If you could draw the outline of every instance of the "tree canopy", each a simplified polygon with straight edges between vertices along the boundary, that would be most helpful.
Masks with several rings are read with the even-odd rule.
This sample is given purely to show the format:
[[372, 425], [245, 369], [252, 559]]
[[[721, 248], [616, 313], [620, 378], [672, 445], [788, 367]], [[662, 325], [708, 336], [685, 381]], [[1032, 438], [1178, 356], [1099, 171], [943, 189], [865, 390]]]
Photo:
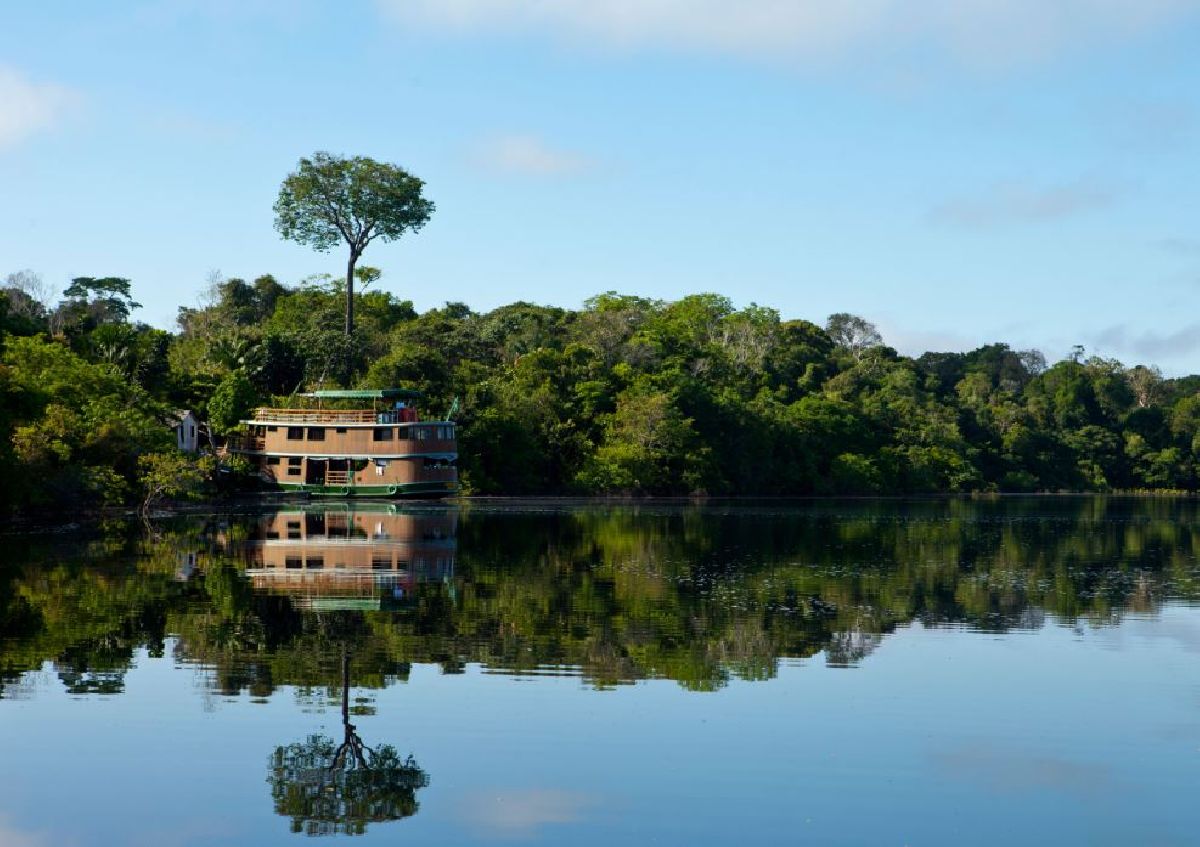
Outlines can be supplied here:
[[[147, 491], [137, 456], [170, 450], [170, 411], [194, 410], [217, 436], [232, 434], [249, 410], [307, 389], [409, 387], [424, 393], [424, 410], [438, 416], [458, 403], [460, 477], [469, 492], [507, 494], [795, 495], [1012, 491], [1197, 490], [1200, 486], [1200, 376], [1167, 378], [1149, 364], [1130, 365], [1078, 351], [1049, 364], [1041, 353], [994, 343], [969, 351], [931, 351], [914, 358], [897, 354], [861, 316], [835, 314], [824, 327], [753, 304], [740, 309], [720, 294], [697, 294], [669, 302], [606, 291], [573, 310], [519, 301], [480, 313], [459, 302], [420, 312], [382, 287], [354, 291], [356, 331], [344, 334], [345, 287], [323, 276], [285, 283], [266, 273], [250, 281], [217, 275], [203, 305], [181, 308], [175, 333], [132, 321], [132, 284], [120, 277], [87, 277], [58, 304], [30, 300], [37, 280], [21, 273], [0, 294], [0, 388], [0, 468], [13, 483], [0, 492], [5, 508], [143, 501]], [[112, 297], [128, 308], [90, 307]]]
[[351, 335], [354, 323], [354, 290], [356, 263], [368, 245], [375, 240], [390, 241], [422, 228], [434, 211], [434, 204], [423, 196], [424, 182], [401, 167], [364, 157], [343, 157], [317, 151], [311, 158], [301, 158], [296, 171], [285, 178], [274, 207], [276, 228], [283, 237], [325, 252], [341, 242], [349, 247], [349, 256], [345, 279], [346, 296], [345, 333]]

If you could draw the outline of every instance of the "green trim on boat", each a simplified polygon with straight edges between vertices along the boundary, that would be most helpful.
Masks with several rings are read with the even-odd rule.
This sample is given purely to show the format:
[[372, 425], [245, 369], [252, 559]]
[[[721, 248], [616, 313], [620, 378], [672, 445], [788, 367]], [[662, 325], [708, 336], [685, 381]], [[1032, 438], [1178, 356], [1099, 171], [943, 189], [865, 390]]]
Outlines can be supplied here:
[[349, 399], [372, 400], [416, 399], [422, 396], [421, 392], [413, 389], [393, 388], [386, 389], [366, 390], [321, 390], [303, 393], [298, 396], [316, 399]]
[[277, 487], [287, 492], [301, 493], [313, 496], [346, 498], [367, 497], [443, 497], [456, 495], [459, 491], [457, 482], [418, 482], [381, 485], [319, 485], [303, 483], [277, 483]]

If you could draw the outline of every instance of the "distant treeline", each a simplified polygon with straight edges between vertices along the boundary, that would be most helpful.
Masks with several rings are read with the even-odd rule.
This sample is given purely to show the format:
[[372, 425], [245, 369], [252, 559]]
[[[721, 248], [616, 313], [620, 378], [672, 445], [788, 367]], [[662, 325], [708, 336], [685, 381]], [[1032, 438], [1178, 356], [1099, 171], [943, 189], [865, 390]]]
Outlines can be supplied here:
[[[173, 473], [168, 412], [183, 407], [199, 412], [219, 439], [250, 408], [314, 387], [416, 387], [425, 393], [425, 412], [441, 416], [459, 399], [461, 477], [469, 492], [496, 494], [660, 494], [773, 495], [1145, 489], [1195, 490], [1200, 449], [1200, 376], [1165, 380], [1155, 368], [1077, 354], [1049, 366], [1041, 354], [992, 344], [967, 353], [929, 353], [910, 359], [887, 347], [869, 322], [846, 313], [832, 316], [822, 326], [755, 305], [737, 311], [726, 297], [703, 293], [668, 302], [612, 293], [597, 295], [576, 311], [517, 302], [480, 315], [459, 302], [418, 314], [410, 303], [378, 289], [356, 295], [356, 332], [344, 334], [344, 284], [324, 277], [285, 287], [272, 277], [214, 280], [206, 306], [180, 309], [174, 334], [130, 321], [135, 308], [128, 279], [78, 278], [55, 303], [33, 273], [11, 274], [0, 296], [0, 392], [0, 461], [7, 507], [115, 503], [143, 497], [154, 476]], [[194, 479], [230, 479], [210, 461]]]

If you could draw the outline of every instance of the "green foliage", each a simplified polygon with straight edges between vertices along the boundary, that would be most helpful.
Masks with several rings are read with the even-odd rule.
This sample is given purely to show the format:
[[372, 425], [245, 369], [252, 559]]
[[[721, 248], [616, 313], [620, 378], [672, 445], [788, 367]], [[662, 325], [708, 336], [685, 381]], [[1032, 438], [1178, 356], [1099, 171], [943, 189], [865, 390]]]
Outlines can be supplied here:
[[132, 301], [130, 280], [118, 277], [76, 277], [64, 293], [65, 300], [59, 307], [55, 322], [70, 334], [89, 331], [100, 325], [111, 323], [125, 323], [133, 310], [140, 308], [142, 304]]
[[401, 168], [364, 157], [345, 158], [318, 151], [312, 158], [302, 158], [296, 171], [285, 179], [275, 206], [277, 228], [284, 237], [320, 250], [327, 250], [342, 241], [363, 247], [373, 239], [392, 240], [423, 226], [434, 210], [433, 203], [422, 197], [423, 182]]
[[57, 505], [114, 502], [131, 489], [137, 475], [136, 456], [163, 448], [171, 442], [163, 407], [110, 363], [90, 363], [63, 345], [36, 337], [8, 338], [0, 362], [0, 371], [6, 378], [7, 433], [6, 446], [18, 470], [9, 477], [10, 494], [16, 504]]
[[[319, 151], [311, 158], [301, 158], [297, 170], [284, 180], [274, 207], [276, 229], [285, 238], [326, 252], [338, 243], [346, 243], [350, 252], [345, 280], [346, 294], [345, 334], [351, 334], [354, 321], [353, 285], [356, 279], [355, 267], [358, 259], [373, 240], [391, 241], [422, 228], [434, 211], [434, 204], [423, 196], [424, 182], [397, 166], [362, 157], [346, 158]], [[367, 273], [364, 284], [370, 284], [378, 276]]]
[[139, 476], [138, 480], [144, 492], [142, 507], [144, 511], [161, 499], [199, 499], [215, 468], [211, 459], [197, 459], [178, 451], [144, 454], [138, 458]]
[[[718, 294], [697, 294], [670, 303], [607, 291], [574, 310], [517, 302], [480, 314], [457, 302], [418, 314], [410, 303], [375, 287], [380, 272], [364, 266], [356, 276], [360, 291], [322, 274], [288, 286], [265, 274], [251, 282], [215, 277], [204, 307], [181, 309], [176, 335], [126, 321], [132, 301], [127, 279], [80, 277], [48, 319], [35, 297], [36, 275], [25, 274], [0, 295], [0, 327], [8, 341], [0, 377], [0, 471], [19, 481], [2, 495], [10, 505], [113, 501], [137, 495], [137, 455], [161, 451], [169, 438], [165, 409], [187, 407], [208, 418], [213, 432], [226, 435], [258, 402], [312, 388], [407, 386], [423, 392], [423, 414], [438, 417], [458, 401], [461, 478], [472, 492], [486, 494], [726, 495], [1195, 489], [1200, 458], [1200, 376], [1166, 380], [1155, 369], [1075, 354], [1048, 367], [1041, 354], [992, 343], [968, 352], [931, 352], [914, 359], [900, 355], [860, 316], [831, 315], [826, 329], [753, 304], [740, 309]], [[334, 180], [344, 202], [368, 202], [365, 180], [397, 178], [394, 201], [403, 207], [404, 177], [353, 160], [313, 159], [297, 177], [283, 207], [298, 217], [322, 178]], [[326, 245], [334, 230], [305, 230], [295, 216], [295, 234]], [[343, 328], [347, 301], [358, 316], [353, 335]], [[62, 330], [58, 343], [47, 342], [39, 326]]]
[[248, 418], [259, 399], [254, 386], [244, 372], [238, 369], [226, 376], [216, 388], [208, 404], [209, 423], [215, 433], [225, 435], [237, 428], [240, 420]]

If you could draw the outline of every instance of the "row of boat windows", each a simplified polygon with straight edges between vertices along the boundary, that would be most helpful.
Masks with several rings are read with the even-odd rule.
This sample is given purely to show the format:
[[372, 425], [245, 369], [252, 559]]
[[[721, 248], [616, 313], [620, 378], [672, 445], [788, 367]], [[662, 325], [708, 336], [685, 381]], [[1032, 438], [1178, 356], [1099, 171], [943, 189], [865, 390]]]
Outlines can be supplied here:
[[[396, 440], [450, 440], [454, 438], [454, 427], [450, 425], [434, 426], [376, 427], [372, 428], [372, 440], [376, 442], [384, 442]], [[322, 442], [326, 440], [326, 427], [318, 426], [296, 427], [286, 427], [287, 440]], [[265, 426], [265, 433], [277, 432], [280, 427], [274, 426]], [[335, 433], [344, 434], [348, 431], [346, 427], [335, 427]]]
[[[305, 536], [310, 539], [329, 538], [347, 538], [353, 535], [364, 538], [368, 536], [367, 527], [351, 526], [344, 513], [307, 513], [302, 520], [286, 520], [287, 539], [298, 540]], [[449, 537], [444, 528], [436, 525], [424, 529], [419, 535], [419, 539], [425, 541], [439, 541]], [[370, 537], [376, 540], [387, 540], [392, 538], [382, 521], [375, 521]], [[281, 532], [276, 529], [267, 529], [264, 537], [269, 540], [281, 540]]]
[[[287, 461], [287, 476], [302, 476], [303, 457], [290, 457], [268, 456], [265, 463], [269, 466], [279, 466], [285, 457]], [[456, 460], [447, 458], [433, 457], [426, 457], [421, 460], [424, 470], [449, 470], [456, 467]], [[353, 472], [360, 472], [366, 468], [368, 461], [363, 459], [350, 460]], [[382, 460], [378, 460], [377, 466], [381, 466]], [[406, 461], [416, 461], [416, 459], [410, 459]]]
[[[325, 557], [321, 555], [310, 555], [308, 556], [286, 556], [284, 562], [285, 569], [325, 569]], [[372, 557], [372, 570], [390, 570], [394, 568], [400, 570], [407, 570], [411, 563], [405, 559], [397, 559], [393, 566], [393, 560], [387, 556], [377, 555]], [[444, 569], [452, 566], [454, 560], [437, 558], [434, 562], [434, 568]], [[426, 562], [424, 558], [418, 557], [413, 563], [417, 569], [425, 568]], [[347, 567], [343, 562], [339, 562], [333, 566], [338, 569]], [[269, 562], [266, 567], [277, 567], [277, 563]]]

